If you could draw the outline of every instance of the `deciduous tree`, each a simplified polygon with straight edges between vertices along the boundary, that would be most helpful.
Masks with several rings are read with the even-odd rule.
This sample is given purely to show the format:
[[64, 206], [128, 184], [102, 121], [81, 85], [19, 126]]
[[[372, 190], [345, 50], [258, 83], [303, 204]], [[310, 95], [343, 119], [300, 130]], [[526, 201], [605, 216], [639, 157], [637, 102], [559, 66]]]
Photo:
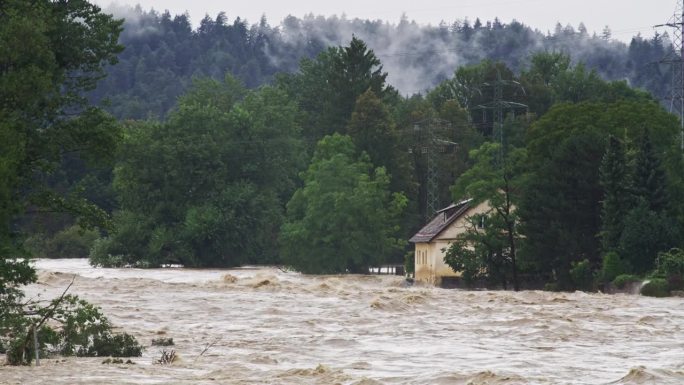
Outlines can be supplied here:
[[356, 273], [367, 274], [369, 266], [376, 266], [395, 253], [399, 253], [406, 242], [398, 235], [399, 227], [398, 220], [406, 204], [406, 199], [403, 194], [389, 192], [390, 179], [384, 168], [374, 168], [365, 152], [359, 154], [350, 137], [336, 134], [323, 138], [318, 144], [309, 168], [302, 175], [304, 186], [297, 190], [287, 206], [287, 219], [282, 228], [280, 236], [285, 263], [304, 273]]
[[499, 143], [486, 142], [478, 149], [471, 151], [472, 167], [458, 178], [452, 190], [455, 199], [459, 200], [467, 197], [473, 199], [473, 204], [487, 202], [492, 210], [484, 216], [485, 230], [480, 229], [476, 226], [472, 226], [463, 235], [460, 242], [455, 243], [449, 251], [447, 260], [457, 272], [458, 266], [452, 262], [459, 260], [459, 254], [464, 252], [464, 247], [474, 247], [474, 254], [481, 262], [485, 274], [498, 281], [506, 288], [509, 278], [515, 290], [519, 289], [517, 252], [519, 248], [520, 235], [517, 228], [518, 214], [515, 206], [521, 192], [521, 184], [524, 179], [525, 150], [511, 147], [505, 148]]

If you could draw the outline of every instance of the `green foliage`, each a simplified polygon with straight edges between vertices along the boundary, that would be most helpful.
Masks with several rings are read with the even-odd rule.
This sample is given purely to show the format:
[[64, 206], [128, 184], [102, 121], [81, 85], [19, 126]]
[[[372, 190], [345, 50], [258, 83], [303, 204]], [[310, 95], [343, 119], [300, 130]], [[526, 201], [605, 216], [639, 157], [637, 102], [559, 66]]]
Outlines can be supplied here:
[[369, 89], [359, 96], [355, 104], [347, 130], [358, 150], [368, 154], [372, 163], [379, 167], [384, 167], [392, 178], [390, 187], [393, 192], [409, 192], [416, 189], [411, 179], [412, 171], [407, 153], [403, 151], [397, 151], [400, 141], [399, 135], [385, 103]]
[[615, 287], [619, 289], [623, 289], [625, 288], [627, 284], [635, 282], [640, 282], [643, 280], [639, 277], [634, 275], [628, 274], [622, 274], [617, 276], [613, 279], [612, 283]]
[[[468, 155], [471, 150], [480, 146], [484, 138], [471, 123], [468, 111], [459, 105], [457, 101], [452, 99], [442, 99], [431, 92], [425, 97], [418, 95], [400, 101], [392, 106], [393, 116], [398, 128], [400, 142], [394, 149], [395, 157], [404, 158], [408, 149], [412, 169], [404, 175], [396, 176], [396, 172], [389, 169], [392, 174], [392, 189], [396, 186], [407, 195], [409, 199], [404, 226], [411, 229], [407, 237], [419, 229], [425, 219], [435, 214], [427, 212], [428, 177], [431, 171], [437, 186], [436, 194], [439, 205], [446, 205], [453, 200], [449, 188], [457, 177], [471, 166]], [[432, 142], [431, 135], [450, 143], [440, 142], [436, 144]], [[406, 188], [399, 188], [405, 179], [412, 184]], [[432, 147], [433, 154], [423, 152]]]
[[684, 275], [684, 251], [677, 249], [671, 249], [670, 251], [661, 253], [658, 256], [657, 262], [656, 275], [662, 277], [669, 277], [675, 275]]
[[99, 233], [95, 230], [83, 229], [79, 225], [74, 225], [58, 232], [52, 237], [47, 237], [41, 234], [37, 234], [32, 236], [23, 244], [32, 255], [43, 258], [87, 258], [94, 243], [99, 237]]
[[408, 153], [403, 150], [406, 146], [402, 143], [402, 139], [388, 108], [387, 104], [369, 89], [360, 95], [356, 102], [347, 130], [357, 149], [369, 155], [371, 163], [377, 167], [384, 167], [390, 178], [389, 191], [403, 193], [410, 199], [401, 219], [401, 236], [408, 238], [413, 226], [415, 226], [415, 219], [419, 186], [415, 181], [414, 168]]
[[99, 308], [82, 300], [75, 296], [71, 295], [66, 295], [60, 303], [58, 298], [48, 307], [41, 311], [62, 325], [60, 332], [60, 342], [59, 351], [65, 355], [74, 355], [72, 354], [84, 355], [87, 351], [94, 338], [99, 337], [107, 333], [111, 330], [111, 325]]
[[653, 269], [659, 252], [670, 249], [676, 245], [679, 236], [678, 225], [664, 212], [658, 213], [650, 210], [646, 201], [642, 199], [635, 208], [630, 211], [624, 219], [624, 228], [619, 244], [621, 257], [632, 266], [635, 274], [644, 274]]
[[[524, 194], [519, 207], [525, 242], [525, 258], [538, 274], [558, 280], [563, 288], [569, 288], [572, 284], [569, 274], [572, 262], [578, 262], [586, 258], [595, 266], [600, 265], [601, 245], [597, 236], [601, 231], [601, 203], [604, 198], [604, 190], [601, 185], [599, 166], [605, 153], [607, 133], [624, 138], [629, 142], [640, 136], [644, 126], [655, 127], [651, 136], [653, 146], [660, 152], [668, 154], [678, 151], [672, 144], [672, 138], [677, 132], [677, 121], [655, 103], [638, 103], [626, 100], [619, 100], [613, 103], [585, 103], [556, 105], [546, 114], [533, 124], [527, 135], [527, 151], [530, 176], [525, 184]], [[622, 258], [634, 265], [633, 259], [625, 253], [626, 249], [621, 246], [619, 251]], [[621, 242], [625, 236], [626, 228], [621, 237]]]
[[24, 294], [21, 290], [22, 286], [35, 282], [37, 278], [34, 270], [27, 259], [19, 260], [0, 258], [0, 341], [4, 340], [4, 344], [7, 350], [13, 351], [16, 342], [6, 340], [15, 335], [17, 340], [26, 334], [30, 321], [24, 314]]
[[561, 288], [559, 286], [557, 282], [548, 282], [544, 284], [543, 290], [546, 291], [553, 292], [557, 292], [561, 291]]
[[414, 274], [415, 272], [415, 255], [414, 251], [409, 251], [405, 253], [404, 258], [404, 267], [406, 274]]
[[654, 277], [665, 278], [668, 282], [671, 290], [682, 290], [684, 287], [684, 251], [675, 248], [659, 254], [656, 263], [656, 268], [653, 274]]
[[108, 333], [100, 335], [94, 336], [92, 341], [92, 345], [88, 346], [87, 350], [79, 351], [79, 356], [98, 357], [138, 357], [142, 355], [143, 348], [133, 336], [125, 333], [113, 335]]
[[96, 240], [91, 248], [89, 256], [91, 265], [105, 267], [113, 267], [136, 266], [141, 267], [149, 265], [146, 254], [143, 254], [146, 249], [149, 235], [152, 231], [152, 225], [149, 219], [140, 214], [135, 213], [128, 211], [115, 212], [114, 221], [116, 230], [116, 234]]
[[[447, 250], [443, 261], [456, 272], [460, 272], [464, 283], [469, 286], [480, 281], [486, 282], [492, 285], [500, 285], [505, 289], [512, 278], [512, 260], [507, 247], [507, 238], [502, 236], [503, 226], [500, 217], [490, 214], [470, 217], [467, 229], [464, 233], [460, 234]], [[479, 229], [478, 225], [483, 219], [486, 224], [485, 229]]]
[[634, 171], [632, 179], [632, 194], [636, 197], [644, 200], [647, 202], [649, 210], [659, 213], [668, 208], [669, 205], [667, 193], [667, 185], [666, 176], [652, 143], [649, 129], [644, 129], [642, 134], [637, 139], [637, 151], [634, 163]]
[[539, 52], [532, 55], [530, 59], [530, 67], [522, 71], [520, 78], [521, 82], [525, 89], [528, 97], [527, 103], [531, 111], [539, 116], [543, 115], [556, 101], [557, 97], [555, 91], [556, 85], [559, 81], [559, 77], [570, 69], [571, 58], [565, 54], [557, 52]]
[[[475, 282], [490, 276], [491, 272], [487, 270], [486, 261], [489, 251], [476, 248], [474, 250], [469, 244], [469, 240], [462, 237], [453, 242], [448, 249], [444, 257], [445, 263], [451, 267], [453, 271], [460, 273], [464, 283], [471, 288]], [[480, 245], [483, 243], [479, 243], [475, 245]]]
[[299, 138], [296, 107], [282, 91], [267, 87], [249, 93], [228, 75], [223, 83], [212, 80], [199, 80], [191, 91], [180, 99], [179, 105], [166, 123], [144, 123], [132, 125], [128, 128], [115, 174], [115, 186], [122, 204], [122, 211], [115, 216], [116, 232], [93, 248], [92, 259], [93, 264], [112, 265], [118, 264], [158, 266], [169, 263], [178, 263], [188, 266], [235, 266], [245, 263], [277, 263], [277, 232], [283, 217], [284, 203], [294, 191], [296, 174], [301, 165], [303, 147]]
[[396, 97], [396, 91], [385, 83], [387, 75], [383, 70], [381, 62], [362, 40], [353, 37], [348, 47], [331, 47], [317, 56], [314, 60], [306, 59], [301, 61], [298, 73], [279, 77], [279, 86], [287, 92], [298, 104], [305, 114], [304, 136], [314, 142], [329, 134], [338, 133], [345, 133], [357, 100], [363, 93], [369, 90], [380, 99]]
[[573, 262], [570, 271], [570, 276], [575, 287], [577, 289], [585, 291], [593, 291], [595, 282], [592, 268], [589, 260], [585, 259], [578, 262]]
[[[482, 86], [497, 81], [514, 81], [514, 72], [504, 63], [485, 59], [477, 64], [459, 67], [455, 72], [453, 78], [447, 80], [438, 86], [428, 96], [438, 109], [448, 100], [455, 100], [462, 107], [473, 112], [471, 116], [474, 126], [486, 137], [492, 137], [495, 130], [493, 123], [495, 119], [493, 110], [489, 109], [472, 110], [490, 103], [495, 97], [494, 87]], [[524, 95], [515, 87], [504, 87], [501, 97], [505, 100], [522, 103]], [[515, 111], [505, 111], [512, 114], [522, 113], [522, 109]]]
[[[464, 197], [471, 197], [474, 205], [485, 201], [492, 209], [486, 216], [487, 227], [481, 232], [474, 224], [460, 236], [460, 242], [455, 243], [450, 252], [451, 258], [444, 259], [453, 263], [452, 269], [457, 270], [461, 264], [475, 274], [484, 276], [501, 283], [506, 288], [508, 280], [512, 281], [515, 290], [519, 290], [517, 256], [517, 252], [520, 235], [517, 230], [518, 215], [514, 205], [519, 197], [524, 179], [524, 165], [526, 154], [524, 149], [504, 147], [497, 143], [487, 142], [469, 154], [474, 165], [459, 177], [451, 191], [456, 202]], [[467, 251], [468, 245], [474, 248], [473, 253]], [[457, 262], [464, 257], [465, 264]]]
[[[0, 71], [0, 167], [3, 184], [0, 188], [0, 247], [16, 247], [18, 237], [13, 232], [18, 226], [9, 224], [30, 205], [39, 210], [58, 211], [69, 210], [86, 222], [101, 225], [103, 218], [95, 207], [82, 199], [65, 196], [46, 183], [50, 175], [59, 165], [66, 154], [77, 154], [82, 159], [90, 161], [110, 159], [120, 133], [116, 121], [98, 109], [88, 106], [81, 93], [93, 89], [97, 80], [103, 76], [103, 65], [116, 62], [116, 55], [123, 49], [117, 43], [122, 21], [101, 13], [98, 7], [85, 1], [55, 2], [44, 0], [28, 3], [17, 0], [3, 2], [3, 11], [0, 17]], [[3, 257], [8, 256], [3, 249]]]
[[[611, 135], [608, 140], [608, 145], [599, 169], [599, 182], [604, 191], [603, 198], [601, 205], [601, 229], [600, 234], [603, 251], [609, 252], [618, 248], [621, 235], [624, 228], [624, 219], [630, 206], [627, 164], [624, 149], [620, 140]], [[604, 275], [604, 279], [611, 280], [615, 277], [607, 278]]]
[[656, 297], [669, 297], [670, 293], [669, 285], [667, 280], [660, 278], [653, 278], [643, 285], [641, 289], [641, 294], [645, 296]]
[[399, 229], [398, 220], [406, 204], [405, 195], [398, 193], [391, 194], [388, 190], [390, 179], [383, 168], [374, 169], [366, 154], [358, 155], [350, 137], [335, 134], [324, 138], [319, 142], [308, 170], [301, 174], [304, 186], [297, 190], [287, 206], [287, 219], [282, 228], [280, 237], [285, 263], [304, 273], [356, 273], [367, 274], [369, 266], [376, 266], [401, 250], [405, 242], [396, 236]]
[[[83, 93], [94, 89], [97, 81], [104, 76], [103, 66], [116, 63], [116, 56], [124, 48], [117, 43], [123, 21], [102, 13], [98, 7], [84, 0], [64, 1], [39, 0], [30, 2], [11, 0], [3, 2], [0, 14], [0, 136], [0, 269], [0, 340], [6, 348], [8, 364], [29, 364], [33, 356], [32, 330], [36, 329], [43, 349], [49, 343], [70, 354], [78, 345], [82, 348], [111, 326], [97, 308], [70, 295], [53, 301], [46, 307], [41, 307], [33, 301], [25, 301], [21, 286], [37, 281], [35, 271], [30, 265], [26, 254], [20, 246], [21, 225], [30, 221], [25, 211], [69, 213], [83, 228], [108, 227], [107, 213], [84, 197], [84, 188], [81, 183], [54, 177], [67, 162], [75, 159], [87, 166], [102, 165], [111, 161], [121, 133], [119, 124], [102, 110], [88, 105]], [[55, 246], [70, 247], [76, 236], [70, 228], [53, 240]], [[52, 328], [54, 322], [62, 326], [59, 332]]]
[[0, 340], [8, 345], [7, 360], [10, 365], [30, 364], [34, 356], [33, 345], [32, 325], [37, 324], [39, 347], [43, 356], [52, 352], [58, 352], [63, 355], [94, 356], [141, 356], [142, 348], [134, 337], [127, 334], [114, 334], [110, 322], [102, 313], [100, 308], [91, 304], [72, 295], [66, 295], [52, 301], [48, 306], [40, 307], [29, 301], [29, 306], [35, 315], [27, 317], [11, 325], [11, 333], [5, 335]]
[[605, 282], [609, 282], [613, 281], [617, 277], [622, 275], [630, 271], [630, 269], [627, 263], [621, 260], [621, 259], [617, 252], [612, 251], [607, 253], [603, 256], [602, 267], [600, 277]]

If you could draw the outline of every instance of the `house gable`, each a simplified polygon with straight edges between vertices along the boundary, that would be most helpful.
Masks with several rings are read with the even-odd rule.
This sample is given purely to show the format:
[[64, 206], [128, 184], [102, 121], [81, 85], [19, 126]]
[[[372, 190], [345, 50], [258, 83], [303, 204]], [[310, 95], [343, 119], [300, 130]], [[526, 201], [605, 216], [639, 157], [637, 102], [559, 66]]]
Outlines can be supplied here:
[[416, 234], [408, 240], [409, 242], [416, 243], [427, 243], [431, 242], [445, 230], [455, 221], [463, 215], [469, 209], [471, 200], [465, 200], [447, 207], [438, 211], [436, 216]]
[[409, 240], [415, 244], [414, 264], [415, 262], [414, 278], [418, 281], [422, 281], [438, 286], [444, 277], [457, 277], [461, 274], [455, 271], [443, 261], [448, 248], [458, 235], [466, 231], [469, 226], [468, 216], [488, 213], [491, 209], [487, 201], [473, 206], [471, 199], [449, 206], [437, 212], [436, 216]]
[[477, 215], [487, 214], [492, 209], [487, 202], [484, 202], [470, 207], [457, 218], [454, 220], [435, 237], [434, 240], [442, 240], [451, 241], [456, 239], [459, 234], [463, 233], [471, 226], [467, 218]]

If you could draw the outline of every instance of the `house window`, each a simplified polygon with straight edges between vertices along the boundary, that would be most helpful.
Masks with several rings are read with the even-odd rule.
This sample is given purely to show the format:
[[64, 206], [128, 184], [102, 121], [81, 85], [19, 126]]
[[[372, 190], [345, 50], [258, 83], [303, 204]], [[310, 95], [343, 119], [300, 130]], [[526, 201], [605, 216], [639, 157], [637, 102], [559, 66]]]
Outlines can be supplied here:
[[422, 265], [428, 264], [427, 263], [427, 252], [422, 250], [418, 252], [417, 264]]
[[477, 221], [477, 225], [476, 225], [478, 229], [484, 229], [486, 224], [485, 219], [487, 218], [483, 215], [479, 217]]

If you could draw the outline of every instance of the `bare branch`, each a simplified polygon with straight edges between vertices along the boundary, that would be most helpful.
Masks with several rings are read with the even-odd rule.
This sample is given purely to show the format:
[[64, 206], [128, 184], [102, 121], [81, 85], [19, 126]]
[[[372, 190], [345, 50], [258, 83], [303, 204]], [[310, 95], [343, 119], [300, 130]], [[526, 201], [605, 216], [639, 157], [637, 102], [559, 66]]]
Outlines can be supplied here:
[[51, 318], [58, 305], [60, 304], [68, 291], [73, 284], [75, 280], [76, 275], [75, 274], [72, 278], [71, 282], [69, 284], [65, 289], [59, 298], [53, 302], [51, 309], [47, 311], [41, 320], [36, 326], [38, 328], [42, 326], [44, 322]]
[[202, 356], [212, 347], [221, 340], [221, 337], [219, 337], [214, 340], [214, 341], [207, 345], [201, 353], [195, 358], [193, 362], [200, 358]]

